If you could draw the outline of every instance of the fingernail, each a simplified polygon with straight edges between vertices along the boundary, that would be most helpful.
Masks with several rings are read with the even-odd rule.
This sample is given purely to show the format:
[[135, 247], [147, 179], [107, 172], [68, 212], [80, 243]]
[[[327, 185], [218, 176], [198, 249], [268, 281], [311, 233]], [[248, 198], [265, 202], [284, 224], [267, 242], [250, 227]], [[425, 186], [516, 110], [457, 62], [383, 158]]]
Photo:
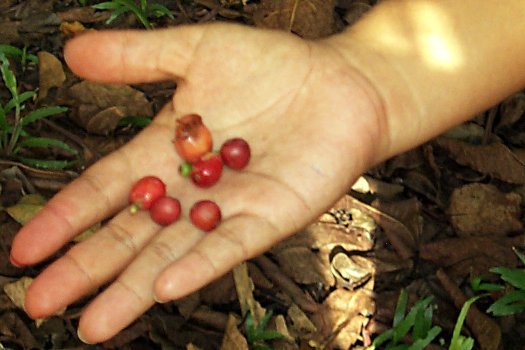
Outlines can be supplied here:
[[86, 341], [81, 333], [80, 329], [77, 329], [77, 336], [79, 339], [81, 341], [86, 344], [90, 345], [93, 344], [89, 342], [87, 341]]
[[160, 298], [158, 296], [155, 292], [153, 295], [153, 298], [156, 303], [160, 303], [161, 304], [166, 303], [170, 301], [169, 299], [167, 300], [163, 300]]
[[26, 266], [25, 265], [21, 263], [20, 263], [17, 261], [16, 260], [11, 254], [10, 256], [10, 263], [14, 266], [18, 268], [22, 268]]

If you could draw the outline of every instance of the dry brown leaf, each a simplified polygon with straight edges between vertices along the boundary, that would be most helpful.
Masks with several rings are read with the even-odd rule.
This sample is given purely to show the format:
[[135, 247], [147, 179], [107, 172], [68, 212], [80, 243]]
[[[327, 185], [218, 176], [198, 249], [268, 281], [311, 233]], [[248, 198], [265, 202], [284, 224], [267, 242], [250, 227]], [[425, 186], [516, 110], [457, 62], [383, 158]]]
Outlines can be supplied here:
[[[474, 335], [479, 344], [481, 350], [496, 350], [500, 348], [501, 336], [502, 338], [501, 330], [497, 322], [492, 319], [486, 314], [479, 311], [474, 303], [470, 307], [466, 319], [466, 323]], [[439, 270], [435, 273], [440, 283], [450, 296], [458, 310], [462, 308], [467, 299], [467, 297], [447, 274], [443, 270]]]
[[51, 88], [60, 87], [62, 86], [66, 78], [63, 68], [62, 64], [59, 59], [52, 54], [45, 51], [41, 51], [37, 53], [39, 61], [39, 85], [38, 100], [42, 100], [47, 96], [48, 92]]
[[285, 30], [293, 32], [304, 38], [313, 39], [327, 36], [334, 33], [335, 29], [334, 11], [336, 0], [284, 0], [280, 1], [268, 0], [262, 0], [254, 14], [254, 20], [256, 25], [262, 27]]
[[77, 110], [70, 114], [74, 120], [88, 131], [96, 134], [105, 135], [113, 131], [116, 127], [120, 119], [125, 116], [135, 116], [152, 117], [153, 113], [151, 104], [146, 98], [143, 93], [127, 85], [103, 84], [87, 81], [83, 81], [72, 86], [69, 90], [68, 94], [74, 99], [79, 106]]
[[435, 265], [448, 268], [460, 264], [460, 268], [454, 268], [455, 274], [463, 276], [479, 271], [486, 272], [490, 268], [496, 266], [504, 266], [513, 267], [517, 265], [517, 258], [512, 252], [511, 248], [516, 242], [512, 239], [500, 238], [496, 237], [492, 238], [486, 237], [470, 236], [472, 237], [444, 239], [420, 245], [419, 254], [420, 258], [424, 260], [430, 261]]
[[502, 193], [495, 186], [486, 184], [474, 183], [455, 189], [451, 196], [448, 211], [450, 221], [459, 236], [470, 236], [493, 235], [503, 236], [511, 232], [515, 232], [523, 229], [523, 224], [521, 220], [521, 196], [515, 193]]
[[275, 256], [282, 270], [295, 281], [302, 284], [315, 284], [319, 283], [326, 286], [331, 286], [334, 284], [334, 280], [329, 271], [329, 266], [323, 263], [319, 256], [308, 247], [300, 246], [295, 247], [291, 246], [280, 250], [275, 253]]
[[248, 273], [248, 264], [245, 262], [237, 266], [233, 270], [233, 276], [236, 290], [243, 317], [244, 317], [248, 311], [252, 316], [255, 326], [257, 326], [266, 313], [266, 310], [260, 306], [253, 296], [254, 284]]
[[501, 143], [494, 143], [487, 145], [475, 145], [452, 139], [442, 137], [435, 140], [436, 144], [447, 151], [454, 160], [458, 163], [469, 167], [479, 172], [510, 183], [517, 184], [525, 184], [525, 162], [520, 153], [513, 151]]
[[287, 315], [290, 320], [289, 327], [290, 334], [294, 337], [304, 339], [308, 339], [311, 335], [317, 331], [317, 328], [308, 317], [296, 304], [292, 304], [287, 311]]
[[249, 350], [247, 341], [238, 329], [237, 326], [238, 321], [236, 317], [232, 314], [230, 314], [228, 320], [227, 326], [221, 347], [221, 350]]
[[353, 255], [353, 256], [345, 252], [338, 252], [332, 259], [331, 264], [332, 272], [336, 278], [339, 286], [351, 290], [363, 285], [371, 279], [375, 272], [374, 262], [364, 257]]
[[24, 310], [24, 303], [27, 289], [34, 279], [25, 276], [14, 282], [10, 283], [4, 285], [3, 289], [5, 293], [18, 308]]
[[319, 311], [312, 318], [319, 330], [317, 337], [319, 343], [332, 346], [336, 348], [345, 349], [350, 349], [360, 337], [361, 331], [368, 321], [368, 317], [375, 312], [375, 304], [372, 297], [372, 293], [363, 288], [355, 291], [350, 291], [343, 289], [338, 289], [333, 292], [327, 297]]

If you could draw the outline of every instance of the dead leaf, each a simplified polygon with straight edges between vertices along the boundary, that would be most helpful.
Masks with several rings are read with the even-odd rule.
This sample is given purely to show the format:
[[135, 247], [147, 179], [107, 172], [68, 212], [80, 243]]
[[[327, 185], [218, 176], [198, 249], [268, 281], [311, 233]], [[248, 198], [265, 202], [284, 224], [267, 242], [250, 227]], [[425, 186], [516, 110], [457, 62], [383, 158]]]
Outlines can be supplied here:
[[52, 54], [45, 51], [41, 51], [37, 53], [39, 61], [39, 85], [38, 100], [42, 100], [47, 96], [48, 92], [51, 88], [57, 88], [62, 86], [66, 78], [61, 61]]
[[360, 337], [361, 331], [368, 321], [368, 319], [375, 311], [375, 304], [373, 300], [371, 292], [362, 288], [355, 291], [350, 291], [343, 289], [338, 289], [331, 293], [323, 303], [321, 309], [312, 318], [319, 330], [316, 338], [319, 343], [331, 347], [343, 349], [348, 349], [352, 347]]
[[349, 7], [346, 12], [344, 18], [348, 25], [350, 26], [357, 22], [362, 16], [372, 8], [373, 7], [369, 4], [361, 2], [353, 2]]
[[489, 175], [503, 181], [515, 184], [525, 184], [525, 163], [524, 158], [520, 156], [519, 152], [514, 152], [506, 146], [501, 143], [494, 143], [487, 145], [475, 145], [464, 142], [442, 137], [435, 140], [438, 146], [446, 150], [457, 163], [467, 166], [483, 174]]
[[450, 221], [458, 235], [462, 237], [466, 236], [495, 235], [503, 236], [511, 232], [515, 232], [523, 229], [523, 224], [521, 220], [521, 196], [514, 193], [502, 193], [495, 186], [486, 184], [474, 183], [455, 189], [451, 196], [449, 207], [447, 211]]
[[200, 296], [199, 292], [195, 292], [183, 298], [175, 300], [174, 303], [177, 307], [179, 312], [185, 319], [189, 319], [195, 310], [199, 307], [201, 303]]
[[[486, 314], [479, 311], [474, 303], [472, 304], [469, 309], [466, 319], [466, 323], [474, 335], [479, 344], [481, 350], [495, 350], [499, 349], [502, 335], [501, 330], [498, 324]], [[457, 309], [461, 309], [464, 304], [467, 300], [467, 297], [447, 274], [442, 270], [437, 270], [436, 275], [440, 283], [450, 296]]]
[[365, 284], [371, 279], [375, 272], [374, 263], [370, 260], [364, 257], [343, 252], [339, 252], [334, 255], [331, 262], [331, 269], [338, 282], [338, 286], [351, 290], [353, 290]]
[[326, 286], [331, 286], [334, 284], [334, 280], [329, 271], [329, 266], [323, 263], [319, 256], [308, 247], [302, 246], [296, 247], [293, 246], [284, 248], [274, 253], [279, 265], [283, 271], [295, 281], [302, 284], [315, 284], [319, 283]]
[[232, 314], [230, 314], [228, 320], [227, 326], [223, 341], [221, 346], [221, 350], [249, 350], [247, 341], [238, 329], [237, 326], [238, 321], [236, 317]]
[[6, 212], [16, 221], [20, 224], [24, 225], [30, 220], [34, 217], [39, 210], [43, 208], [46, 202], [45, 198], [38, 194], [28, 194], [21, 198], [19, 202], [16, 205], [6, 208]]
[[14, 282], [10, 283], [4, 285], [3, 289], [6, 294], [16, 306], [22, 310], [24, 310], [24, 303], [27, 289], [34, 279], [25, 276]]
[[379, 200], [373, 201], [372, 206], [382, 212], [394, 218], [404, 225], [408, 229], [409, 229], [413, 237], [418, 241], [423, 231], [421, 214], [422, 206], [418, 199], [413, 197], [406, 200], [401, 200], [390, 202]]
[[23, 349], [44, 349], [44, 344], [38, 342], [25, 322], [14, 312], [7, 312], [0, 315], [0, 334], [3, 343], [14, 343], [18, 344], [17, 348], [19, 347]]
[[455, 276], [465, 276], [471, 273], [480, 272], [487, 272], [489, 268], [496, 266], [504, 266], [513, 267], [517, 265], [517, 258], [512, 252], [511, 248], [515, 243], [514, 239], [491, 237], [472, 236], [461, 238], [450, 238], [423, 244], [419, 247], [419, 257], [424, 260], [430, 261], [437, 266], [449, 268], [460, 264], [459, 268], [454, 268]]
[[70, 114], [74, 120], [88, 131], [96, 134], [105, 135], [113, 131], [116, 127], [120, 119], [125, 116], [135, 116], [152, 117], [153, 113], [151, 104], [146, 98], [143, 93], [127, 85], [107, 84], [103, 84], [87, 81], [83, 81], [69, 88], [69, 95], [80, 105], [75, 112]]
[[268, 28], [279, 29], [293, 32], [304, 38], [313, 39], [324, 37], [334, 33], [335, 29], [334, 11], [336, 0], [284, 0], [280, 1], [268, 0], [262, 0], [254, 14], [254, 21], [257, 26]]
[[246, 261], [237, 266], [233, 270], [233, 277], [238, 298], [243, 318], [248, 311], [252, 316], [255, 326], [257, 326], [266, 313], [266, 311], [255, 299], [253, 295], [254, 285], [248, 273], [248, 267]]
[[296, 338], [307, 339], [314, 333], [317, 331], [317, 327], [314, 324], [308, 317], [296, 304], [292, 304], [287, 311], [287, 315], [290, 320], [289, 329], [291, 335]]

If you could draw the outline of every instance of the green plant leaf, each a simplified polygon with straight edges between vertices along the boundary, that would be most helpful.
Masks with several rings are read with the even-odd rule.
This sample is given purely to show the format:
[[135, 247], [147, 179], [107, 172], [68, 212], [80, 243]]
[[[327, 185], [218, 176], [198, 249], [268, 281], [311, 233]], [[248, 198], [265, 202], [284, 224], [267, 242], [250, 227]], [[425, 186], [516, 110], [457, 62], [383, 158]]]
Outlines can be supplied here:
[[510, 293], [506, 295], [499, 299], [490, 306], [487, 310], [487, 312], [492, 314], [495, 316], [506, 316], [515, 314], [520, 313], [525, 311], [525, 291], [521, 290], [517, 290]]
[[282, 334], [277, 331], [270, 330], [266, 330], [259, 333], [258, 334], [255, 341], [263, 341], [270, 340], [281, 339], [284, 337], [283, 334]]
[[0, 52], [5, 54], [7, 56], [13, 57], [17, 58], [21, 60], [25, 59], [30, 61], [33, 63], [37, 64], [38, 62], [38, 57], [35, 55], [31, 54], [27, 54], [26, 50], [18, 49], [20, 48], [10, 45], [0, 44]]
[[93, 5], [92, 4], [92, 8], [99, 10], [113, 10], [121, 8], [122, 6], [121, 4], [116, 2], [110, 1], [101, 3]]
[[423, 339], [426, 337], [432, 326], [432, 322], [433, 308], [428, 306], [427, 308], [418, 310], [416, 314], [414, 326], [412, 332], [412, 338], [415, 340], [419, 339]]
[[77, 161], [57, 160], [43, 160], [31, 158], [21, 157], [17, 157], [18, 160], [24, 164], [28, 165], [32, 167], [43, 169], [62, 169], [70, 167], [77, 163]]
[[393, 327], [395, 327], [404, 319], [406, 311], [408, 300], [408, 294], [406, 290], [402, 289], [398, 298], [393, 318]]
[[1, 59], [2, 63], [0, 66], [0, 70], [5, 84], [15, 101], [18, 101], [17, 82], [16, 78], [13, 72], [10, 70], [9, 65], [9, 61], [3, 53], [0, 53], [0, 61]]
[[171, 19], [175, 19], [171, 11], [166, 7], [162, 5], [157, 3], [154, 3], [149, 5], [148, 10], [148, 15], [158, 18], [165, 16], [169, 17]]
[[394, 344], [397, 343], [406, 336], [412, 327], [414, 326], [416, 315], [420, 310], [425, 308], [429, 306], [429, 305], [433, 299], [431, 296], [419, 301], [414, 304], [414, 305], [410, 311], [407, 315], [397, 326], [393, 328], [394, 330], [393, 340]]
[[453, 335], [449, 349], [450, 350], [464, 350], [463, 346], [464, 342], [463, 337], [460, 333], [462, 328], [469, 309], [472, 304], [479, 299], [487, 295], [485, 294], [483, 295], [476, 296], [467, 300], [463, 305], [457, 320], [454, 328]]
[[376, 349], [384, 343], [393, 338], [393, 329], [389, 329], [378, 336], [373, 340], [372, 345], [371, 345], [364, 350], [374, 350]]
[[421, 350], [425, 348], [428, 345], [438, 336], [442, 329], [438, 326], [434, 326], [429, 330], [424, 338], [420, 338], [414, 341], [412, 345], [408, 347], [408, 350]]
[[494, 273], [499, 274], [501, 279], [515, 287], [522, 290], [525, 290], [525, 270], [523, 269], [503, 267], [497, 267], [489, 270]]
[[[33, 91], [28, 91], [21, 93], [18, 97], [18, 103], [21, 105], [26, 101], [35, 97], [36, 93]], [[4, 109], [6, 113], [16, 107], [16, 102], [14, 98], [13, 98], [5, 105]]]
[[66, 151], [73, 155], [77, 155], [78, 151], [65, 142], [55, 139], [43, 137], [30, 137], [18, 143], [17, 148], [12, 153], [16, 154], [22, 149], [27, 147], [30, 148], [37, 148], [35, 147], [43, 148], [47, 148], [49, 147], [61, 149]]
[[36, 121], [47, 117], [65, 112], [69, 109], [68, 108], [59, 106], [52, 106], [48, 107], [43, 107], [36, 110], [30, 112], [22, 118], [21, 123], [22, 126], [26, 126]]
[[126, 116], [128, 117], [124, 117], [119, 120], [117, 126], [120, 127], [127, 126], [129, 125], [143, 128], [151, 124], [152, 120], [151, 118], [146, 117], [130, 116]]
[[524, 254], [520, 252], [514, 247], [513, 246], [513, 250], [520, 260], [523, 265], [525, 265], [525, 254]]

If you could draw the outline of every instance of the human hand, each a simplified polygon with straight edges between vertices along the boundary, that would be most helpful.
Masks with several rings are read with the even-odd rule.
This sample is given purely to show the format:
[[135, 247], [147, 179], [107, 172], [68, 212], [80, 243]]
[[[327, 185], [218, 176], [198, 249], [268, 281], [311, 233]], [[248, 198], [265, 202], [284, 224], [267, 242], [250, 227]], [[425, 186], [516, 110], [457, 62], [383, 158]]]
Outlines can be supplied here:
[[[311, 222], [343, 195], [358, 175], [379, 158], [382, 125], [374, 92], [365, 79], [348, 65], [335, 48], [325, 41], [309, 42], [285, 33], [230, 25], [216, 24], [146, 32], [129, 31], [88, 33], [72, 40], [66, 45], [65, 56], [70, 68], [81, 77], [102, 82], [123, 83], [151, 82], [171, 79], [177, 81], [177, 89], [172, 101], [155, 118], [153, 123], [122, 148], [96, 163], [54, 197], [18, 234], [13, 242], [11, 258], [17, 265], [29, 265], [42, 261], [87, 227], [106, 218], [112, 217], [106, 225], [86, 240], [76, 245], [42, 272], [28, 289], [25, 305], [28, 314], [35, 318], [48, 316], [109, 282], [108, 287], [97, 295], [84, 311], [79, 323], [79, 333], [84, 341], [92, 343], [107, 340], [132, 322], [156, 302], [180, 298], [198, 289], [227, 272], [240, 262], [258, 255]], [[213, 135], [215, 146], [234, 136], [244, 137], [252, 148], [252, 158], [247, 168], [239, 172], [226, 169], [219, 183], [208, 189], [197, 188], [176, 173], [181, 162], [172, 145], [176, 118], [190, 113], [200, 114]], [[167, 227], [161, 227], [151, 221], [146, 211], [132, 215], [126, 209], [129, 190], [134, 182], [145, 175], [155, 175], [166, 181], [169, 194], [180, 199], [183, 209], [182, 219]], [[205, 233], [192, 226], [186, 216], [193, 202], [205, 198], [212, 199], [222, 208], [223, 220], [213, 232]]]

